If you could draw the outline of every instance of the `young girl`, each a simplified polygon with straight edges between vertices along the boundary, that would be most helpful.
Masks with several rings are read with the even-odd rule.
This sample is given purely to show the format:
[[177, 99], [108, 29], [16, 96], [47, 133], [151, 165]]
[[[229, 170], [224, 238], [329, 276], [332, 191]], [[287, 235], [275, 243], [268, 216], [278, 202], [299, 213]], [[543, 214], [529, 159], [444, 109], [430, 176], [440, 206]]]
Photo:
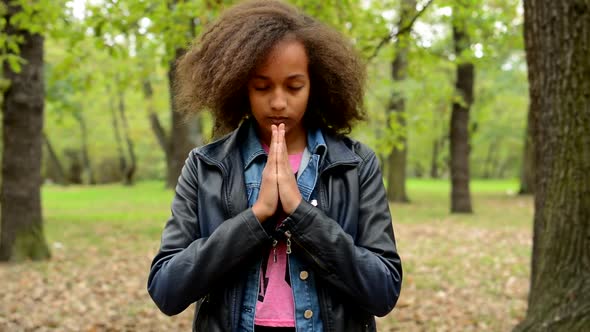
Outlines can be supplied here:
[[276, 1], [251, 1], [230, 8], [202, 36], [177, 64], [177, 102], [187, 111], [207, 109], [214, 113], [218, 131], [231, 132], [217, 141], [191, 151], [180, 176], [172, 206], [172, 215], [164, 228], [160, 249], [152, 263], [147, 289], [160, 310], [169, 315], [178, 314], [196, 301], [194, 331], [376, 331], [374, 316], [384, 316], [392, 310], [399, 296], [402, 277], [401, 262], [396, 250], [391, 218], [376, 156], [368, 147], [345, 136], [354, 121], [361, 119], [365, 69], [350, 44], [338, 33], [287, 4]]

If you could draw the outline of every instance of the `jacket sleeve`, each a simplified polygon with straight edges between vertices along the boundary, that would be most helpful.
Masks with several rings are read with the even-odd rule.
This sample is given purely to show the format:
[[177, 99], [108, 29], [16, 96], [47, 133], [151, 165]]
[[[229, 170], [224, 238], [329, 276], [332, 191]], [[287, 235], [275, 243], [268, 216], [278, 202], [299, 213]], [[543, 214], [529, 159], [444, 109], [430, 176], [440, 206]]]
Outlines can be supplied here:
[[380, 170], [374, 153], [370, 152], [359, 166], [359, 192], [360, 198], [358, 216], [358, 231], [356, 241], [334, 220], [329, 217], [319, 209], [304, 201], [295, 210], [284, 222], [284, 226], [291, 231], [292, 240], [304, 251], [303, 256], [315, 266], [320, 278], [332, 285], [345, 296], [371, 314], [378, 316], [384, 316], [394, 308], [400, 293], [402, 278], [401, 261], [396, 249], [391, 217]]
[[250, 209], [244, 211], [232, 218], [224, 221], [209, 237], [201, 237], [199, 233], [199, 223], [207, 221], [198, 220], [197, 212], [201, 207], [197, 206], [197, 195], [199, 195], [199, 186], [194, 158], [192, 151], [183, 168], [177, 184], [171, 207], [171, 215], [163, 231], [159, 252], [152, 261], [147, 287], [150, 295], [161, 311], [169, 316], [180, 313], [192, 303], [204, 297], [226, 276], [245, 262], [247, 257], [252, 255], [267, 240], [268, 236]]

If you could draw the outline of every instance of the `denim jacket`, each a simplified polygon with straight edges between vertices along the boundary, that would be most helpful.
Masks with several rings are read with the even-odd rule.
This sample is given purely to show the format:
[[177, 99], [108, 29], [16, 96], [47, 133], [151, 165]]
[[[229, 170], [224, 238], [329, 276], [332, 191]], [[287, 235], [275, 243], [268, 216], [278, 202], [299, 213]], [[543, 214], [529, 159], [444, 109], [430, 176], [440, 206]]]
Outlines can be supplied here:
[[[289, 272], [294, 301], [296, 331], [323, 332], [320, 314], [319, 302], [316, 290], [314, 275], [297, 256], [297, 253], [288, 255]], [[244, 173], [249, 207], [252, 207], [257, 200], [262, 179], [262, 172], [266, 164], [266, 154], [257, 138], [253, 122], [250, 121], [246, 141], [240, 148], [245, 170]], [[297, 183], [302, 197], [305, 201], [317, 204], [317, 201], [313, 195], [318, 175], [321, 158], [326, 148], [323, 136], [320, 130], [308, 131], [307, 138], [307, 146], [297, 176]], [[248, 270], [239, 325], [239, 331], [253, 332], [254, 326], [255, 311], [259, 289], [260, 269], [263, 260], [268, 258], [264, 256]], [[274, 230], [267, 229], [267, 233], [273, 233]]]
[[[249, 294], [248, 277], [272, 244], [272, 239], [254, 215], [248, 203], [244, 166], [239, 148], [247, 140], [247, 122], [232, 133], [214, 142], [191, 151], [181, 172], [172, 202], [171, 213], [162, 234], [160, 249], [152, 261], [147, 287], [150, 295], [160, 310], [167, 315], [176, 315], [196, 302], [193, 330], [211, 332], [239, 332], [245, 300], [244, 296]], [[392, 310], [400, 294], [402, 275], [401, 261], [396, 249], [391, 217], [376, 156], [368, 147], [344, 136], [324, 135], [325, 148], [319, 168], [315, 187], [310, 197], [316, 197], [317, 204], [304, 200], [282, 223], [278, 231], [291, 233], [292, 250], [299, 264], [312, 274], [319, 305], [319, 315], [324, 332], [375, 331], [375, 316], [384, 316]], [[292, 279], [297, 278], [297, 270], [293, 268]]]

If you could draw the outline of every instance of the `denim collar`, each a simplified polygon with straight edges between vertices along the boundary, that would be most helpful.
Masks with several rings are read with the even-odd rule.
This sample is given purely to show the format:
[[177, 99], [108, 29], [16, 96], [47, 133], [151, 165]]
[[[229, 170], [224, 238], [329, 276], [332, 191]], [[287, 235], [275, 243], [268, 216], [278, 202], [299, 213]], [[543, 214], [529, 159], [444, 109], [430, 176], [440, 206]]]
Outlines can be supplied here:
[[[242, 159], [241, 152], [247, 150], [238, 147], [243, 147], [248, 142], [253, 142], [259, 145], [260, 149], [262, 148], [258, 139], [250, 141], [245, 138], [249, 136], [252, 125], [250, 120], [246, 120], [240, 127], [227, 135], [213, 142], [201, 147], [196, 148], [194, 152], [196, 156], [208, 164], [218, 167], [226, 177], [238, 164], [243, 172], [245, 162], [247, 158]], [[323, 150], [315, 131], [308, 132], [308, 147], [311, 146], [310, 152], [318, 153], [322, 154], [320, 166], [320, 171], [340, 165], [355, 165], [361, 162], [360, 157], [356, 155], [349, 139], [345, 137], [337, 137], [329, 135], [322, 135], [324, 140]], [[246, 157], [255, 157], [256, 149], [249, 154], [245, 153]], [[254, 129], [252, 133], [257, 137]]]
[[[255, 130], [255, 124], [253, 120], [248, 120], [244, 125], [247, 131], [244, 144], [242, 145], [240, 150], [243, 162], [244, 170], [248, 168], [252, 162], [261, 156], [265, 156], [267, 155], [262, 146]], [[307, 149], [312, 154], [318, 154], [320, 157], [320, 166], [327, 149], [327, 147], [321, 129], [307, 130]]]

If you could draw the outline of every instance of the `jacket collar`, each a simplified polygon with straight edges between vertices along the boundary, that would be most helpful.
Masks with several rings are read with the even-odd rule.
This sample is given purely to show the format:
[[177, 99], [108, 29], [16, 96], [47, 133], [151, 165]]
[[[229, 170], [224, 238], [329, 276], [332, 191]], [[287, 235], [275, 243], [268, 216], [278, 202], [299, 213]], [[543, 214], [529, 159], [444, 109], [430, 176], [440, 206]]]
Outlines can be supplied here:
[[[244, 170], [244, 165], [240, 151], [239, 146], [247, 141], [248, 135], [253, 126], [249, 125], [250, 121], [246, 120], [238, 128], [227, 135], [211, 143], [197, 149], [196, 154], [209, 164], [219, 166], [224, 173], [231, 169], [235, 169]], [[350, 141], [349, 139], [342, 139], [329, 135], [322, 135], [325, 142], [325, 151], [323, 151], [323, 160], [320, 166], [320, 173], [335, 166], [344, 165], [357, 165], [362, 161], [346, 143], [345, 145], [345, 140]], [[323, 144], [316, 144], [310, 152], [322, 154]], [[255, 140], [255, 142], [249, 144], [258, 144], [261, 150], [259, 141]], [[255, 146], [252, 151], [259, 151]], [[234, 168], [237, 164], [241, 167]], [[250, 158], [249, 163], [254, 158]]]
[[[250, 120], [246, 120], [242, 126], [246, 126], [246, 137], [244, 142], [240, 148], [242, 160], [244, 163], [244, 169], [247, 169], [250, 164], [257, 158], [262, 155], [267, 155], [260, 142], [257, 135], [254, 122]], [[327, 148], [321, 129], [307, 130], [307, 149], [312, 154], [316, 154], [323, 158]]]
[[323, 162], [320, 166], [320, 173], [328, 169], [338, 166], [343, 165], [347, 165], [356, 166], [362, 161], [360, 157], [354, 152], [352, 148], [352, 144], [348, 145], [344, 141], [352, 143], [349, 138], [343, 138], [335, 137], [330, 135], [326, 135], [325, 140], [327, 147], [326, 155]]

